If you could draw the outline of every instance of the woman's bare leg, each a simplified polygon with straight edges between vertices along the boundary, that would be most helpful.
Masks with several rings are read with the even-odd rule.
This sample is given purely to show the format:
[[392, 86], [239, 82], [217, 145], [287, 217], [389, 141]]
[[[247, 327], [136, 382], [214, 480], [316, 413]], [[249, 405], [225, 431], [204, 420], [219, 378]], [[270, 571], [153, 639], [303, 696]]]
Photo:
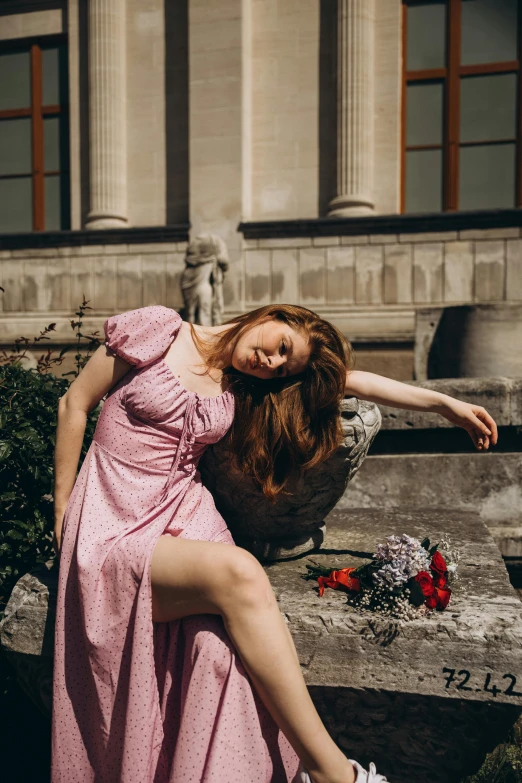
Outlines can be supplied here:
[[355, 774], [352, 766], [330, 737], [314, 706], [303, 678], [293, 640], [279, 609], [268, 578], [257, 560], [243, 549], [226, 544], [189, 540], [166, 535], [160, 537], [153, 554], [151, 566], [153, 621], [166, 622], [196, 614], [218, 614], [222, 616], [227, 631], [259, 695], [311, 775], [315, 783], [354, 783]]

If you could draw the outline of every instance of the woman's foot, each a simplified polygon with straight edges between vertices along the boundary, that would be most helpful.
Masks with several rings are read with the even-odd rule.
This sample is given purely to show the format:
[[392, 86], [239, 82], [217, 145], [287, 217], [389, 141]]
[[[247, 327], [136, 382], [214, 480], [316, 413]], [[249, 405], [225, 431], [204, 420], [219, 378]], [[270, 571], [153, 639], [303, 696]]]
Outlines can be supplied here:
[[[388, 783], [387, 778], [384, 776], [376, 772], [375, 766], [372, 762], [368, 771], [367, 771], [357, 762], [350, 759], [349, 761], [353, 766], [355, 773], [355, 783]], [[292, 782], [293, 783], [314, 783], [309, 774], [301, 764]]]
[[375, 766], [373, 762], [371, 763], [368, 771], [364, 770], [356, 761], [350, 759], [350, 761], [353, 765], [356, 772], [356, 779], [355, 783], [388, 783], [387, 778], [384, 776], [376, 772]]

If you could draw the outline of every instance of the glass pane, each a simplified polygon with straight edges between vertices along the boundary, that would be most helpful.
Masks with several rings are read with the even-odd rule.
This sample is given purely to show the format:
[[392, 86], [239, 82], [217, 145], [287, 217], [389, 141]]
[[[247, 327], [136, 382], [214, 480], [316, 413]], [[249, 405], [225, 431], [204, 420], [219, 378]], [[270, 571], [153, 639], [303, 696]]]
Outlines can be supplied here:
[[461, 78], [461, 111], [460, 124], [461, 142], [468, 141], [480, 141], [515, 138], [516, 133], [517, 76], [514, 73]]
[[407, 70], [418, 70], [445, 67], [446, 63], [446, 2], [428, 2], [408, 7], [407, 26]]
[[407, 145], [412, 146], [442, 143], [443, 121], [443, 85], [440, 81], [435, 83], [415, 83], [407, 85]]
[[0, 180], [0, 233], [27, 232], [32, 231], [33, 227], [32, 216], [32, 177], [23, 177], [25, 178], [8, 179]]
[[42, 101], [44, 106], [60, 105], [60, 78], [59, 59], [60, 49], [57, 47], [42, 50]]
[[45, 171], [56, 171], [60, 170], [60, 119], [57, 117], [48, 117], [43, 120], [44, 126], [44, 167]]
[[442, 210], [442, 179], [443, 163], [442, 150], [418, 150], [406, 152], [406, 212], [436, 212]]
[[60, 184], [60, 176], [45, 176], [45, 231], [61, 230], [61, 207]]
[[507, 144], [476, 146], [461, 148], [460, 155], [459, 209], [511, 208], [515, 206], [516, 156], [515, 144]]
[[518, 0], [462, 0], [462, 46], [461, 61], [463, 65], [511, 61], [517, 59]]
[[29, 108], [31, 104], [30, 69], [30, 53], [27, 51], [0, 55], [0, 110]]
[[22, 118], [20, 119], [14, 119], [0, 120], [0, 175], [11, 174], [21, 174], [30, 173], [32, 169], [31, 130], [31, 118]]

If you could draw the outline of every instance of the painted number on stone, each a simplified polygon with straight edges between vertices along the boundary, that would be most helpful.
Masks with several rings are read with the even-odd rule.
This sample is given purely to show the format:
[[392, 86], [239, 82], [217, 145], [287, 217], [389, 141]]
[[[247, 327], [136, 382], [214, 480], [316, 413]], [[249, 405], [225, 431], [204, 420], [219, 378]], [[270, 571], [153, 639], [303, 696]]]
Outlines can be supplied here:
[[499, 692], [509, 696], [522, 697], [522, 692], [515, 690], [517, 679], [513, 674], [504, 674], [502, 680], [510, 680], [509, 684], [504, 691], [491, 682], [492, 676], [489, 672], [486, 676], [485, 681], [482, 687], [470, 687], [468, 683], [471, 677], [471, 673], [467, 670], [461, 670], [457, 673], [455, 669], [443, 668], [443, 672], [446, 676], [446, 689], [449, 689], [453, 684], [456, 690], [469, 691], [479, 691], [483, 690], [493, 694], [495, 698]]

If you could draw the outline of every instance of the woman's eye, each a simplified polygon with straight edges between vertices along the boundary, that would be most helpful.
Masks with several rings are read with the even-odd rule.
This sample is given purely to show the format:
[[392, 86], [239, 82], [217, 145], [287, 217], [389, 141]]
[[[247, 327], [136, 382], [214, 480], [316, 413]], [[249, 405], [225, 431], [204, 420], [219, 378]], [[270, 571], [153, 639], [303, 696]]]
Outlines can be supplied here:
[[281, 345], [280, 352], [282, 356], [287, 351], [287, 347], [284, 341], [283, 341]]

